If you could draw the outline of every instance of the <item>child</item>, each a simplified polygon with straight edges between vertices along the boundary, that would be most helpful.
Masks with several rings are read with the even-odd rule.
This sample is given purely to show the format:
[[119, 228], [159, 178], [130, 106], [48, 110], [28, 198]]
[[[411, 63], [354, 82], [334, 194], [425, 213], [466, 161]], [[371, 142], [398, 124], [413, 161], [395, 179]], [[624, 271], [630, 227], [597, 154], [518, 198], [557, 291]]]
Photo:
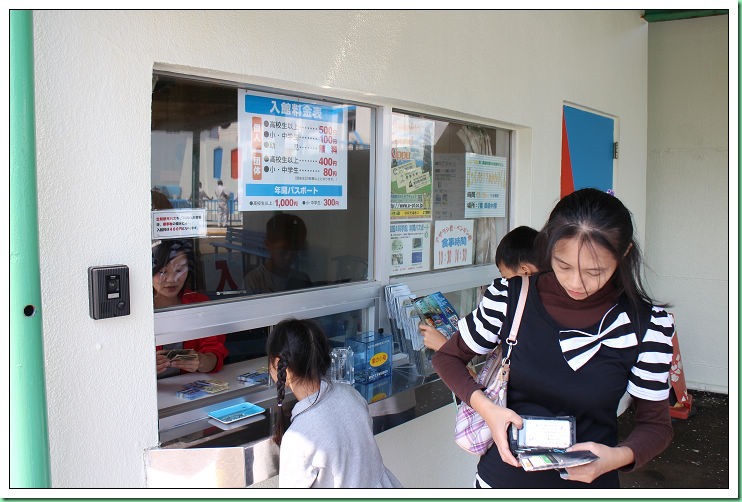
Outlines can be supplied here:
[[266, 261], [248, 272], [244, 278], [246, 291], [250, 294], [258, 294], [306, 288], [311, 286], [312, 282], [308, 275], [294, 267], [299, 254], [306, 247], [307, 233], [306, 226], [302, 219], [295, 215], [284, 213], [278, 213], [266, 222], [266, 235], [264, 243], [269, 255]]
[[[274, 441], [280, 446], [279, 487], [322, 488], [390, 488], [401, 487], [400, 481], [385, 467], [372, 431], [372, 422], [366, 401], [351, 385], [328, 381], [326, 375], [331, 363], [329, 342], [326, 336], [316, 324], [307, 320], [286, 319], [277, 324], [269, 335], [266, 348], [271, 378], [276, 381], [277, 399]], [[287, 385], [297, 400], [291, 413], [291, 422], [286, 430], [283, 409]]]
[[[537, 259], [534, 243], [538, 231], [528, 226], [519, 226], [506, 234], [496, 248], [495, 260], [496, 264], [503, 278], [508, 279], [517, 275], [526, 276], [536, 273], [538, 269], [536, 265]], [[425, 346], [436, 351], [446, 342], [447, 338], [435, 328], [424, 323], [420, 323], [419, 329], [424, 339]]]
[[528, 226], [519, 226], [506, 234], [497, 247], [495, 257], [495, 262], [500, 272], [502, 277], [508, 279], [517, 275], [525, 276], [532, 275], [538, 271], [537, 262], [537, 256], [534, 244], [538, 231]]

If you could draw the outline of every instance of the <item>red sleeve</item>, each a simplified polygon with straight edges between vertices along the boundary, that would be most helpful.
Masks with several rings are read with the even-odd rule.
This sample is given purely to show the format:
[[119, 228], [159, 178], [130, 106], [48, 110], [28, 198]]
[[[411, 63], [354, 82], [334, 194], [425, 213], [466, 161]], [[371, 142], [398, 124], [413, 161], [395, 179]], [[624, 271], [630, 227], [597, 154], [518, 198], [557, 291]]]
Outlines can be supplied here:
[[[224, 360], [229, 353], [224, 344], [226, 337], [225, 335], [216, 335], [199, 339], [185, 341], [182, 346], [186, 349], [192, 349], [202, 353], [213, 353], [217, 358], [217, 362], [215, 367], [210, 373], [216, 372], [222, 369]], [[209, 301], [209, 297], [204, 294], [195, 292], [188, 290], [184, 290], [181, 296], [181, 304], [188, 304], [197, 303]]]
[[477, 354], [468, 347], [457, 331], [434, 355], [432, 359], [432, 363], [434, 368], [447, 387], [452, 390], [457, 397], [468, 404], [474, 391], [482, 389], [481, 385], [475, 382], [468, 370], [466, 366], [469, 361], [474, 358]]
[[224, 360], [229, 353], [224, 344], [226, 338], [225, 335], [216, 335], [214, 336], [192, 340], [185, 341], [182, 346], [186, 349], [192, 349], [202, 353], [213, 353], [217, 358], [216, 366], [208, 373], [213, 373], [222, 369]]
[[618, 445], [628, 447], [634, 452], [634, 463], [622, 468], [621, 471], [632, 471], [641, 467], [665, 450], [669, 445], [673, 436], [672, 422], [669, 411], [669, 400], [657, 401], [651, 401], [634, 397], [636, 407], [634, 413], [634, 427], [627, 438]]

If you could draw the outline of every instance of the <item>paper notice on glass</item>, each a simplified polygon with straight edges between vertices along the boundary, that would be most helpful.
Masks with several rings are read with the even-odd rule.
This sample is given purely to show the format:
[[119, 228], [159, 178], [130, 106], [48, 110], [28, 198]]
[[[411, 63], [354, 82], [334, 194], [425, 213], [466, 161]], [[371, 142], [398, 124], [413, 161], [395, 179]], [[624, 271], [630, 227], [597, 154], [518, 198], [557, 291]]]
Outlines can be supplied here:
[[239, 211], [308, 210], [347, 209], [347, 152], [348, 148], [347, 105], [333, 105], [291, 97], [255, 92], [238, 89], [238, 138], [239, 148], [238, 191], [237, 196]]
[[192, 237], [199, 237], [207, 235], [207, 226], [206, 209], [199, 209], [186, 208], [182, 209], [155, 210], [151, 212], [152, 216], [152, 239], [156, 240]]
[[430, 219], [432, 215], [432, 195], [433, 139], [435, 124], [432, 120], [422, 119], [403, 114], [394, 113], [392, 117], [391, 212], [391, 219]]
[[391, 259], [391, 275], [395, 275], [430, 270], [430, 232], [431, 224], [427, 222], [409, 222], [407, 223], [395, 223], [390, 225]]
[[434, 165], [434, 196], [433, 208], [435, 220], [453, 220], [464, 219], [465, 197], [465, 153], [455, 154], [436, 154]]
[[458, 266], [469, 265], [473, 264], [473, 240], [474, 220], [452, 220], [450, 221], [436, 221], [435, 225], [433, 259], [434, 269], [446, 268]]
[[465, 214], [465, 218], [496, 217], [505, 217], [507, 205], [507, 159], [503, 157], [466, 153]]

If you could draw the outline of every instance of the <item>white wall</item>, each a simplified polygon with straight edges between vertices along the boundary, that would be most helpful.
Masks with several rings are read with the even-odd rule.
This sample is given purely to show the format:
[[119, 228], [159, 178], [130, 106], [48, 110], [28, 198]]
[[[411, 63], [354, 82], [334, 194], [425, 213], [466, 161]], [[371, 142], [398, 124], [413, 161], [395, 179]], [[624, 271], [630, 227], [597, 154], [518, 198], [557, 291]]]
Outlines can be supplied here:
[[[643, 238], [645, 217], [647, 28], [638, 11], [290, 11], [45, 11], [34, 12], [40, 253], [52, 482], [55, 487], [144, 487], [143, 449], [157, 444], [157, 416], [150, 264], [150, 114], [153, 65], [164, 64], [202, 69], [205, 74], [375, 103], [402, 103], [407, 108], [517, 125], [518, 132], [513, 223], [541, 226], [559, 194], [561, 107], [565, 100], [620, 117], [621, 152], [615, 189], [634, 213]], [[131, 267], [131, 316], [98, 321], [88, 318], [87, 267], [122, 263]], [[450, 432], [421, 428], [421, 441], [450, 436]]]
[[649, 30], [649, 100], [646, 257], [649, 267], [649, 284], [655, 296], [673, 305], [686, 381], [688, 388], [729, 393], [729, 354], [736, 358], [737, 350], [729, 350], [730, 337], [738, 336], [728, 324], [730, 263], [729, 248], [729, 141], [728, 116], [730, 112], [728, 95], [729, 77], [728, 15], [675, 21], [652, 23]]

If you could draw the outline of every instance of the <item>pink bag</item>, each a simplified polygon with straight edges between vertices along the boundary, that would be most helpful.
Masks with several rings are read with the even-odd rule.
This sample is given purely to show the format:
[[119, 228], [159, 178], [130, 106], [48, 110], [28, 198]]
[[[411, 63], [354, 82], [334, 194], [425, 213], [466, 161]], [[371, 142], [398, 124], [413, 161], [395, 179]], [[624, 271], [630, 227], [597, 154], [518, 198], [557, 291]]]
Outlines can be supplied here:
[[[517, 343], [517, 337], [528, 291], [529, 279], [526, 275], [522, 281], [522, 285], [509, 335], [506, 341], [508, 346], [507, 353], [503, 359], [503, 345], [502, 341], [487, 357], [483, 367], [475, 379], [475, 381], [485, 388], [485, 395], [498, 405], [507, 408], [507, 386], [509, 377], [510, 357], [513, 348]], [[473, 454], [482, 455], [494, 444], [491, 432], [483, 418], [463, 400], [459, 405], [457, 412], [455, 430], [455, 442], [463, 449]]]

